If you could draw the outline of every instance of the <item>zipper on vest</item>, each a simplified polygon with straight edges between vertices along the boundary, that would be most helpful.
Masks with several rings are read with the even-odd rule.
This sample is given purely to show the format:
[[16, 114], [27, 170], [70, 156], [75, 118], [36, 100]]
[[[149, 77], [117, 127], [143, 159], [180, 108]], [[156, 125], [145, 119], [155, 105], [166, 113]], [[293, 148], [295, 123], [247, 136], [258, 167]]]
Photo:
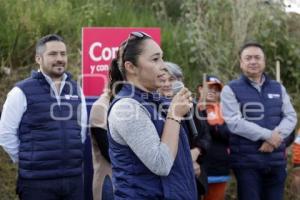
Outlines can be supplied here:
[[268, 122], [266, 120], [266, 109], [265, 102], [263, 94], [264, 94], [264, 88], [265, 90], [264, 83], [261, 87], [260, 98], [260, 100], [264, 107], [264, 110], [263, 115], [264, 115], [263, 119], [263, 123], [266, 128], [268, 126], [266, 126]]
[[262, 121], [263, 119], [263, 123], [266, 127], [266, 122], [267, 124], [266, 119], [265, 106], [264, 102], [265, 103], [263, 94], [265, 93], [263, 91], [265, 87], [264, 88], [264, 84], [262, 85], [261, 86], [260, 91], [252, 85], [251, 85], [254, 90], [255, 88], [255, 90], [258, 94], [260, 101], [260, 103], [262, 103], [264, 107], [263, 117]]
[[[63, 152], [62, 164], [62, 168], [63, 172], [62, 172], [64, 175], [65, 167], [63, 166], [66, 166], [66, 159], [65, 155], [67, 155], [66, 152], [66, 138], [65, 125], [64, 120], [60, 120], [61, 132], [63, 135], [63, 149], [61, 150], [63, 150], [62, 154]], [[63, 112], [61, 107], [59, 104], [59, 112], [61, 118], [62, 116], [62, 112]]]

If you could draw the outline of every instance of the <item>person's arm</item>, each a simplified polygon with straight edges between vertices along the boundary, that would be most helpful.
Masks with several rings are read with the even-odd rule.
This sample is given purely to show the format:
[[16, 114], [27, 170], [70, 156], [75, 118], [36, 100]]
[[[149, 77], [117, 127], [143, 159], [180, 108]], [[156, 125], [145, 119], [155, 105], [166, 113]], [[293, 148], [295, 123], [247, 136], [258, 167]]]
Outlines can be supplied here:
[[287, 138], [293, 131], [296, 125], [297, 121], [297, 115], [292, 104], [291, 103], [289, 95], [288, 95], [284, 86], [282, 86], [282, 103], [283, 101], [282, 109], [283, 117], [280, 123], [276, 128], [279, 132], [279, 133], [283, 138]]
[[99, 127], [92, 127], [90, 128], [93, 139], [95, 140], [100, 151], [102, 156], [110, 163], [109, 151], [109, 147], [107, 134], [107, 130]]
[[27, 107], [27, 101], [25, 96], [21, 89], [17, 87], [15, 87], [8, 93], [7, 98], [3, 106], [3, 109], [1, 117], [0, 126], [0, 144], [9, 155], [13, 162], [18, 162], [19, 146], [19, 139], [17, 133], [18, 128], [24, 112], [26, 111]]
[[91, 109], [90, 116], [90, 123], [91, 127], [99, 127], [105, 129], [107, 129], [107, 113], [109, 105], [110, 95], [106, 94], [108, 93], [103, 93], [94, 103]]
[[206, 120], [206, 116], [205, 111], [199, 111], [196, 106], [195, 109], [194, 121], [198, 132], [198, 135], [195, 140], [195, 146], [199, 149], [201, 153], [201, 157], [203, 157], [207, 152], [210, 146], [211, 142], [211, 136], [209, 131], [209, 127]]
[[290, 135], [284, 139], [286, 146], [287, 147], [291, 146], [293, 143], [296, 137], [296, 130], [294, 129]]
[[104, 92], [95, 102], [91, 108], [90, 121], [91, 128], [90, 129], [92, 135], [91, 140], [92, 138], [92, 145], [93, 143], [92, 149], [94, 152], [94, 154], [99, 153], [110, 163], [108, 139], [107, 134], [107, 114], [109, 103], [110, 95], [107, 94], [109, 93]]
[[180, 128], [181, 122], [186, 114], [189, 112], [193, 105], [192, 100], [191, 92], [186, 88], [182, 88], [172, 99], [172, 101], [169, 107], [161, 139], [162, 142], [166, 144], [169, 148], [172, 154], [174, 159], [176, 158], [178, 147]]
[[[152, 172], [157, 175], [164, 176], [168, 175], [173, 165], [177, 152], [176, 146], [178, 147], [180, 124], [172, 119], [166, 119], [161, 139], [160, 138], [147, 110], [138, 102], [132, 99], [124, 98], [115, 103], [112, 108], [108, 117], [108, 120], [111, 137], [118, 143], [124, 145], [128, 145], [137, 156], [145, 165]], [[168, 115], [170, 117], [175, 117], [186, 114], [183, 112], [178, 116], [178, 110], [182, 105], [177, 105], [177, 108], [172, 107]], [[184, 102], [184, 100], [177, 97], [176, 99], [171, 101], [179, 101]], [[186, 112], [190, 109], [186, 106]]]
[[81, 122], [80, 120], [81, 124], [81, 135], [82, 143], [84, 143], [86, 139], [87, 123], [88, 118], [87, 113], [87, 109], [85, 97], [81, 88], [80, 87], [81, 99]]
[[270, 139], [272, 134], [272, 130], [267, 129], [260, 126], [252, 122], [247, 121], [243, 118], [240, 110], [240, 106], [233, 92], [229, 86], [224, 86], [224, 87], [221, 93], [221, 103], [222, 111], [225, 122], [226, 122], [229, 129], [232, 133], [248, 139], [252, 141], [256, 141], [262, 139], [262, 140], [266, 140]]
[[132, 99], [121, 99], [113, 105], [108, 117], [108, 120], [111, 137], [118, 143], [124, 145], [128, 145], [137, 156], [145, 165], [149, 170], [158, 175], [168, 175], [174, 161], [172, 154], [169, 148], [165, 143], [161, 142], [158, 134], [155, 127], [150, 118], [150, 114], [148, 112], [141, 104], [136, 101]]

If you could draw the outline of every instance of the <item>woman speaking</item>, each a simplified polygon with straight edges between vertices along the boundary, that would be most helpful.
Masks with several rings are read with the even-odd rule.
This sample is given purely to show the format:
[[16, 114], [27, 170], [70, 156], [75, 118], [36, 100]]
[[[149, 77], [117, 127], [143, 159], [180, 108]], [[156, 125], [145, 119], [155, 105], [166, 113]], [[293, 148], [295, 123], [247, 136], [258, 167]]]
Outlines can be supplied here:
[[156, 91], [160, 88], [165, 74], [164, 69], [163, 52], [157, 43], [148, 35], [142, 32], [132, 32], [127, 39], [121, 44], [116, 58], [112, 61], [110, 71], [110, 88], [114, 95], [108, 113], [109, 151], [112, 167], [114, 190], [115, 199], [136, 199], [141, 200], [145, 199], [186, 200], [195, 200], [197, 196], [192, 160], [187, 137], [181, 125], [181, 121], [183, 117], [190, 109], [192, 105], [191, 91], [183, 87], [173, 98], [167, 114], [161, 111], [161, 105], [164, 104], [164, 99], [160, 97]]

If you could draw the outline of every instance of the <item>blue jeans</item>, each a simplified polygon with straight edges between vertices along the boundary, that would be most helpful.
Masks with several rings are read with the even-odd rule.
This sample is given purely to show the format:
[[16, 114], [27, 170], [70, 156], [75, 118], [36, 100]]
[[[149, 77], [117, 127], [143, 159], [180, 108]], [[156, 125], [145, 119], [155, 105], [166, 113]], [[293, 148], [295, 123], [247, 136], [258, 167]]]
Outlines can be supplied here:
[[112, 200], [114, 199], [113, 192], [113, 187], [112, 182], [109, 176], [107, 175], [104, 180], [102, 188], [102, 200]]
[[260, 169], [246, 168], [237, 168], [233, 169], [233, 171], [237, 180], [238, 194], [238, 199], [241, 200], [283, 200], [284, 188], [285, 181], [287, 174], [285, 165], [278, 167], [269, 167]]
[[19, 196], [20, 200], [83, 200], [83, 180], [82, 176], [76, 176], [74, 177], [67, 177], [55, 179], [41, 179], [43, 180], [38, 179], [34, 180], [35, 179], [25, 179], [19, 178], [17, 185], [17, 193]]

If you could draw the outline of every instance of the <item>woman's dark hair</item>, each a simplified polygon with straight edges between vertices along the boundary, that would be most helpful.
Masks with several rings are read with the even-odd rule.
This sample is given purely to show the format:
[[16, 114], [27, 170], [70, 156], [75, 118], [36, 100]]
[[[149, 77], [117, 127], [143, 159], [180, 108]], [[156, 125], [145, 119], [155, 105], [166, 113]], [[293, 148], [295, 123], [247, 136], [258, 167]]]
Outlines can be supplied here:
[[147, 39], [151, 39], [151, 37], [141, 32], [136, 32], [141, 34], [141, 36], [137, 35], [137, 36], [132, 33], [130, 34], [129, 38], [122, 43], [117, 53], [116, 58], [113, 59], [110, 66], [109, 73], [109, 87], [112, 92], [112, 98], [121, 90], [122, 86], [122, 82], [126, 80], [126, 74], [124, 64], [126, 61], [130, 61], [132, 64], [137, 65], [138, 56], [141, 55], [141, 54], [143, 50], [142, 45], [143, 45], [143, 41]]

